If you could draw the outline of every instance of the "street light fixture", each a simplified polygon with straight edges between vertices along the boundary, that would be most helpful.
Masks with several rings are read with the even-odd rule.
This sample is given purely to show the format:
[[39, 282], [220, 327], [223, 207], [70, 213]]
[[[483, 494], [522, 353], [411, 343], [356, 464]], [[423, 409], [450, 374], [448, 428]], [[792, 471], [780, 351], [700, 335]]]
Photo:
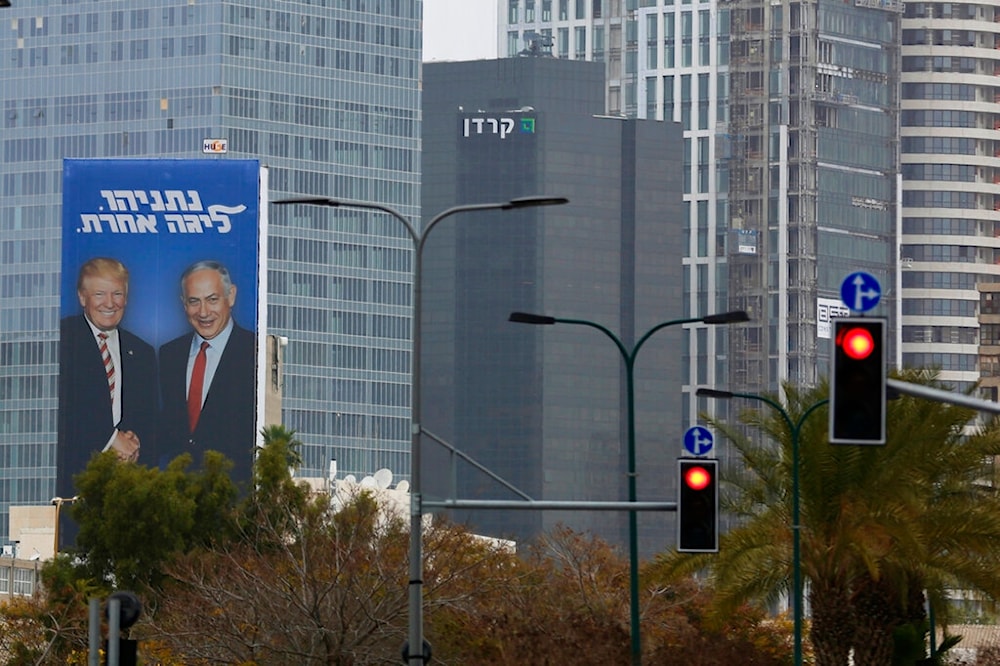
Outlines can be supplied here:
[[[724, 324], [749, 321], [749, 317], [745, 311], [732, 311], [699, 317], [677, 319], [663, 322], [652, 327], [629, 349], [620, 338], [605, 326], [589, 320], [564, 318], [521, 312], [512, 312], [509, 317], [510, 322], [540, 325], [566, 324], [587, 326], [596, 329], [612, 340], [619, 351], [624, 362], [626, 371], [627, 411], [628, 501], [637, 502], [636, 473], [634, 387], [634, 364], [638, 352], [650, 337], [663, 328], [691, 323]], [[629, 514], [630, 605], [631, 647], [632, 665], [637, 666], [641, 663], [641, 648], [639, 604], [637, 512], [630, 509]]]
[[70, 498], [64, 498], [57, 496], [52, 498], [49, 503], [55, 507], [54, 540], [53, 558], [57, 557], [59, 550], [60, 526], [60, 518], [61, 508], [64, 503], [75, 503], [79, 498], [79, 496], [74, 496]]
[[500, 202], [456, 205], [438, 213], [426, 225], [419, 229], [397, 210], [379, 203], [354, 200], [318, 197], [284, 199], [271, 202], [278, 205], [305, 204], [375, 210], [384, 212], [395, 218], [404, 226], [414, 245], [412, 281], [411, 418], [411, 459], [410, 482], [411, 512], [409, 579], [409, 618], [407, 663], [418, 666], [424, 663], [424, 643], [422, 593], [423, 581], [421, 467], [421, 357], [422, 273], [423, 249], [427, 236], [440, 221], [459, 213], [492, 210], [504, 211], [535, 207], [567, 204], [568, 198], [545, 196], [527, 196]]
[[823, 399], [807, 408], [795, 423], [784, 408], [776, 401], [763, 395], [732, 392], [708, 388], [699, 388], [696, 392], [696, 396], [722, 399], [741, 398], [763, 402], [778, 412], [788, 426], [791, 438], [792, 458], [792, 503], [793, 573], [793, 622], [794, 644], [794, 666], [801, 666], [803, 662], [802, 643], [803, 603], [803, 584], [801, 570], [801, 552], [799, 442], [801, 429], [805, 421], [814, 411], [828, 403], [828, 399]]

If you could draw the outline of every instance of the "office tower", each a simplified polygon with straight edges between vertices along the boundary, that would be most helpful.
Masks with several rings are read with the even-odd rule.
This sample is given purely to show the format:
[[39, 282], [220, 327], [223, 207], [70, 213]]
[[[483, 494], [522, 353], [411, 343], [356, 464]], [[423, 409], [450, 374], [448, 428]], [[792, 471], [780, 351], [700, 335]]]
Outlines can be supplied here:
[[[734, 332], [732, 340], [731, 383], [742, 390], [777, 392], [783, 380], [799, 386], [816, 386], [827, 374], [829, 351], [828, 314], [840, 307], [842, 281], [857, 270], [875, 275], [883, 289], [880, 303], [867, 313], [887, 317], [894, 331], [899, 300], [896, 275], [898, 200], [898, 78], [900, 3], [860, 1], [774, 4], [752, 0], [730, 2], [732, 27], [730, 70], [730, 225], [739, 242], [730, 246], [730, 303], [752, 315], [753, 323]], [[853, 310], [865, 310], [857, 285], [847, 298]], [[891, 343], [888, 358], [894, 358], [896, 345]]]
[[[423, 424], [427, 429], [536, 500], [626, 501], [628, 440], [625, 363], [613, 340], [589, 325], [533, 326], [506, 320], [513, 310], [587, 321], [607, 327], [629, 349], [656, 324], [681, 317], [681, 177], [674, 160], [682, 141], [677, 123], [604, 116], [604, 69], [601, 64], [532, 57], [471, 62], [427, 63], [424, 68], [423, 209], [429, 213], [452, 205], [542, 194], [569, 197], [569, 205], [507, 213], [467, 214], [444, 221], [428, 238], [425, 262]], [[681, 454], [680, 356], [675, 349], [687, 330], [679, 326], [654, 333], [635, 355], [637, 498], [643, 500], [673, 501], [676, 458]], [[471, 511], [457, 515], [481, 533], [525, 539], [563, 523], [623, 546], [627, 541], [627, 514], [620, 512]], [[425, 497], [519, 500], [520, 496], [427, 439]], [[674, 544], [673, 515], [645, 513], [639, 516], [640, 550], [648, 555]]]
[[[419, 216], [420, 0], [312, 0], [268, 4], [237, 1], [98, 0], [84, 3], [16, 3], [2, 11], [0, 93], [3, 105], [3, 158], [0, 162], [0, 471], [0, 537], [6, 537], [8, 504], [47, 503], [54, 492], [61, 159], [69, 157], [201, 157], [205, 138], [227, 138], [228, 153], [211, 159], [258, 158], [270, 169], [271, 196], [320, 195], [379, 201], [415, 219]], [[268, 333], [288, 337], [284, 382], [284, 422], [304, 443], [304, 475], [323, 477], [333, 456], [343, 473], [366, 474], [385, 466], [402, 476], [409, 469], [409, 346], [411, 245], [402, 228], [388, 215], [301, 207], [271, 207], [269, 228]]]
[[[500, 42], [512, 54], [526, 38], [550, 44], [553, 57], [602, 60], [608, 69], [608, 112], [640, 117], [671, 117], [683, 124], [685, 141], [682, 157], [686, 203], [685, 305], [692, 314], [744, 308], [755, 321], [750, 326], [709, 332], [685, 345], [685, 420], [710, 406], [693, 398], [695, 387], [706, 384], [753, 392], [778, 392], [782, 381], [811, 386], [824, 377], [829, 356], [826, 317], [839, 308], [841, 280], [858, 269], [874, 274], [882, 285], [882, 301], [872, 314], [889, 317], [894, 331], [899, 300], [896, 275], [898, 200], [898, 47], [901, 3], [868, 1], [799, 3], [740, 0], [712, 3], [687, 0], [505, 0]], [[897, 358], [895, 340], [889, 358]]]
[[[1000, 143], [995, 139], [1000, 122], [996, 107], [1000, 89], [995, 82], [1000, 70], [1000, 54], [996, 27], [1000, 12], [991, 5], [960, 3], [906, 3], [902, 21], [902, 93], [901, 138], [903, 185], [902, 241], [900, 254], [903, 302], [901, 333], [903, 366], [940, 368], [940, 378], [963, 391], [982, 378], [992, 388], [983, 396], [996, 400], [996, 348], [998, 338], [993, 305], [994, 289], [986, 284], [1000, 282], [1000, 252], [995, 241], [1000, 233], [1000, 200], [998, 196]], [[986, 285], [981, 309], [977, 283]], [[977, 364], [977, 343], [994, 350], [984, 350]]]

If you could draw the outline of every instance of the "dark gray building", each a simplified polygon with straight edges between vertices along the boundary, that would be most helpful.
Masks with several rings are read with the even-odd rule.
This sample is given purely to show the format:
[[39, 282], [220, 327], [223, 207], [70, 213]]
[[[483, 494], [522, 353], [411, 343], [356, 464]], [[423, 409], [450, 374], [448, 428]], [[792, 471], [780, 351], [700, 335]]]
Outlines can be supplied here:
[[[456, 204], [497, 201], [538, 194], [569, 197], [569, 206], [452, 218], [433, 230], [425, 251], [424, 308], [423, 425], [536, 500], [627, 500], [627, 426], [625, 362], [612, 339], [591, 327], [564, 324], [540, 327], [507, 322], [512, 310], [593, 321], [617, 335], [628, 350], [651, 327], [682, 315], [682, 245], [685, 241], [680, 163], [681, 131], [678, 124], [604, 116], [604, 64], [541, 58], [515, 58], [505, 60], [424, 64], [422, 209], [425, 217]], [[676, 459], [682, 449], [680, 328], [660, 331], [641, 348], [635, 363], [636, 446], [639, 500], [674, 500]], [[473, 511], [455, 517], [483, 533], [524, 540], [561, 522], [624, 546], [627, 536], [627, 514], [613, 512]], [[517, 499], [488, 476], [429, 441], [424, 445], [426, 497]], [[673, 514], [640, 514], [639, 546], [645, 556], [673, 544]]]

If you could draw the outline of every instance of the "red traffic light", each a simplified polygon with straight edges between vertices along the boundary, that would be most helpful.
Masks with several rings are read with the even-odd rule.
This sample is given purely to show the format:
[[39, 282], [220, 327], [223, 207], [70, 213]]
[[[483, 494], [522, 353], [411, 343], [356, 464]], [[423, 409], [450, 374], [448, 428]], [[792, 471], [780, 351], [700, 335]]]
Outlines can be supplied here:
[[875, 341], [870, 331], [864, 327], [852, 327], [841, 330], [836, 344], [841, 347], [846, 355], [853, 360], [861, 360], [865, 359], [871, 355], [875, 348]]
[[687, 468], [684, 473], [684, 481], [685, 485], [693, 490], [699, 491], [705, 489], [711, 482], [711, 475], [704, 467], [698, 466]]

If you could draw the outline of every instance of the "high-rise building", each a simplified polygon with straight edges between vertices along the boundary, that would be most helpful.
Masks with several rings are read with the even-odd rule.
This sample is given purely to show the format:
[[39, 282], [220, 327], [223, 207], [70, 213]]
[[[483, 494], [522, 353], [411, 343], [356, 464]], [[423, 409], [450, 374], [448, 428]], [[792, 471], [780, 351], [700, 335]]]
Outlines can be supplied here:
[[[607, 111], [632, 117], [671, 118], [682, 123], [685, 140], [679, 160], [684, 178], [686, 241], [684, 263], [685, 312], [700, 315], [730, 309], [746, 309], [754, 323], [731, 330], [697, 331], [683, 345], [685, 421], [710, 407], [693, 396], [698, 384], [755, 392], [778, 392], [783, 380], [811, 386], [824, 376], [829, 353], [827, 317], [839, 308], [841, 280], [858, 269], [874, 274], [882, 285], [883, 299], [873, 314], [889, 317], [894, 331], [900, 301], [896, 267], [899, 209], [898, 114], [900, 2], [799, 2], [656, 0], [499, 0], [503, 10], [499, 42], [510, 56], [535, 43], [556, 58], [600, 60], [607, 66]], [[898, 346], [893, 339], [889, 358], [897, 358]]]
[[[700, 316], [729, 310], [727, 248], [729, 216], [726, 194], [728, 175], [728, 115], [729, 9], [717, 3], [663, 0], [500, 0], [499, 42], [501, 55], [512, 56], [534, 48], [560, 59], [591, 60], [604, 63], [606, 76], [605, 109], [611, 115], [678, 122], [684, 131], [681, 151], [672, 157], [681, 171], [684, 206], [680, 212], [684, 296], [677, 316]], [[685, 331], [680, 346], [683, 384], [682, 421], [689, 425], [710, 405], [694, 396], [698, 385], [727, 387], [729, 379], [729, 334], [728, 330], [699, 328]], [[721, 415], [727, 411], [725, 402], [712, 406]]]
[[[799, 386], [816, 386], [827, 374], [830, 347], [828, 326], [830, 309], [843, 310], [842, 295], [853, 310], [866, 310], [868, 286], [855, 284], [848, 295], [841, 292], [842, 281], [857, 270], [874, 275], [881, 285], [881, 302], [867, 313], [888, 317], [891, 331], [896, 331], [899, 298], [896, 276], [899, 205], [898, 89], [900, 2], [820, 0], [812, 3], [736, 0], [728, 4], [731, 10], [729, 211], [733, 237], [740, 240], [729, 245], [730, 303], [750, 313], [754, 322], [733, 332], [730, 383], [740, 390], [777, 392], [785, 380]], [[896, 336], [892, 336], [887, 358], [897, 358]]]
[[[0, 535], [6, 535], [9, 504], [47, 503], [54, 490], [58, 358], [60, 195], [62, 159], [98, 157], [201, 157], [205, 138], [227, 138], [228, 153], [211, 159], [258, 158], [269, 167], [272, 197], [314, 195], [378, 201], [414, 219], [419, 218], [421, 0], [293, 0], [265, 5], [243, 0], [94, 2], [20, 3], [0, 11], [0, 37], [3, 158], [0, 162]], [[323, 477], [333, 456], [342, 473], [366, 474], [384, 466], [403, 476], [409, 468], [409, 368], [411, 243], [399, 223], [388, 215], [300, 206], [272, 208], [269, 228], [268, 333], [288, 337], [284, 381], [284, 422], [304, 442], [304, 474]]]
[[[538, 56], [485, 61], [424, 64], [423, 207], [427, 213], [453, 205], [542, 194], [569, 197], [569, 205], [451, 219], [435, 228], [425, 247], [423, 426], [535, 500], [618, 501], [628, 500], [628, 425], [626, 364], [613, 339], [593, 328], [603, 326], [629, 350], [655, 325], [681, 317], [682, 178], [674, 158], [682, 142], [679, 124], [604, 115], [604, 66]], [[682, 451], [679, 342], [691, 329], [678, 326], [653, 333], [634, 356], [636, 486], [638, 500], [673, 501], [676, 460]], [[629, 533], [625, 512], [473, 511], [458, 517], [482, 533], [523, 540], [562, 523], [624, 546]], [[429, 439], [423, 450], [427, 466], [424, 496], [470, 499], [518, 500], [522, 497]], [[650, 555], [674, 544], [672, 514], [640, 514], [640, 552]], [[534, 326], [507, 321], [514, 311], [592, 322]]]
[[972, 3], [906, 2], [902, 22], [902, 89], [901, 138], [903, 184], [903, 216], [900, 254], [903, 302], [901, 328], [903, 365], [940, 368], [940, 378], [965, 391], [981, 378], [990, 389], [986, 397], [996, 400], [996, 357], [991, 353], [978, 357], [977, 344], [995, 348], [996, 339], [992, 288], [987, 288], [982, 310], [977, 285], [1000, 282], [1000, 142], [996, 137], [1000, 122], [996, 104], [1000, 99], [1000, 39], [996, 33], [1000, 11], [990, 5]]

